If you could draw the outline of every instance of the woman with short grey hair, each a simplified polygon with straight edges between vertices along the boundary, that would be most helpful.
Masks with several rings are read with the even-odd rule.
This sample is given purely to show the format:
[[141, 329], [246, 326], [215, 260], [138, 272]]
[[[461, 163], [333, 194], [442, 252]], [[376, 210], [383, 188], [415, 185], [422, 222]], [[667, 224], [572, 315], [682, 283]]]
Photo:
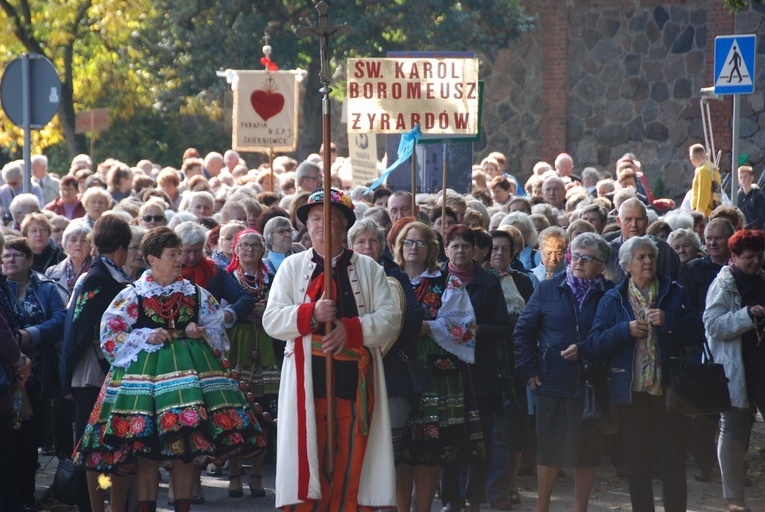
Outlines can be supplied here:
[[208, 217], [212, 216], [214, 212], [215, 202], [215, 197], [210, 193], [206, 191], [197, 191], [188, 193], [188, 198], [185, 210], [195, 215], [197, 218]]
[[653, 255], [654, 261], [658, 256], [658, 247], [648, 234], [640, 237], [632, 237], [622, 244], [619, 250], [618, 257], [619, 263], [623, 268], [627, 269], [638, 251], [644, 247], [650, 247], [650, 251]]
[[86, 223], [92, 228], [94, 224], [112, 205], [112, 196], [105, 189], [94, 186], [86, 190], [82, 197], [81, 202], [86, 211], [86, 215], [82, 217], [80, 222]]
[[200, 244], [204, 245], [207, 241], [208, 231], [200, 224], [193, 221], [187, 221], [181, 223], [175, 227], [175, 232], [180, 238], [183, 245], [193, 245]]
[[267, 257], [263, 259], [270, 273], [275, 275], [278, 270], [281, 263], [285, 258], [294, 252], [292, 248], [293, 238], [293, 227], [288, 217], [277, 216], [270, 219], [264, 227], [263, 234], [266, 246], [269, 252]]
[[570, 246], [572, 253], [585, 249], [590, 248], [594, 251], [594, 256], [602, 263], [607, 264], [611, 257], [612, 251], [609, 245], [601, 236], [596, 233], [591, 233], [582, 233], [575, 237]]
[[540, 281], [552, 278], [552, 277], [565, 271], [566, 267], [566, 261], [565, 256], [568, 243], [565, 230], [557, 226], [552, 226], [543, 230], [538, 237], [539, 247], [539, 253], [541, 257], [541, 262], [531, 270], [536, 278]]
[[684, 288], [667, 276], [656, 273], [658, 249], [650, 236], [628, 238], [619, 251], [619, 261], [629, 276], [602, 297], [585, 346], [590, 355], [606, 360], [609, 377], [609, 403], [616, 408], [622, 437], [631, 441], [623, 446], [632, 510], [654, 510], [651, 468], [651, 454], [659, 454], [664, 511], [686, 511], [687, 495], [685, 460], [685, 419], [679, 414], [666, 410], [666, 395], [670, 378], [672, 361], [683, 356], [685, 346], [700, 343], [703, 335], [703, 326]]
[[14, 197], [9, 206], [9, 212], [14, 221], [12, 228], [20, 232], [22, 222], [25, 216], [32, 213], [40, 212], [40, 207], [38, 198], [34, 194], [26, 193], [22, 193]]
[[532, 248], [538, 244], [536, 228], [528, 215], [522, 212], [511, 212], [505, 216], [500, 224], [500, 227], [507, 225], [515, 226], [522, 233], [526, 245], [517, 257], [526, 269], [531, 270], [542, 262], [538, 251]]
[[348, 244], [351, 248], [359, 236], [363, 234], [372, 233], [377, 237], [382, 247], [384, 247], [385, 241], [385, 235], [384, 231], [376, 222], [369, 218], [365, 218], [356, 221], [356, 222], [349, 230], [347, 235], [348, 239]]
[[690, 261], [698, 257], [701, 245], [701, 242], [697, 234], [690, 228], [678, 228], [669, 233], [667, 242], [670, 246], [677, 254], [680, 260], [681, 266], [685, 265]]
[[67, 290], [66, 300], [68, 300], [79, 277], [88, 271], [92, 262], [91, 251], [91, 228], [85, 224], [76, 222], [70, 224], [64, 231], [62, 238], [62, 247], [67, 257], [58, 264], [47, 269], [45, 275], [56, 281], [60, 285], [59, 289]]

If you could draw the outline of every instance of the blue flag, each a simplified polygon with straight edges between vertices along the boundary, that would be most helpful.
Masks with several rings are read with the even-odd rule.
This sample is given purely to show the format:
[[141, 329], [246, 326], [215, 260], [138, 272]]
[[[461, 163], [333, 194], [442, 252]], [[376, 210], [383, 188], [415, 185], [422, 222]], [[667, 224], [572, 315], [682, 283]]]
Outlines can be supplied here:
[[411, 157], [415, 147], [418, 143], [421, 135], [420, 127], [418, 123], [411, 132], [402, 135], [397, 152], [398, 159], [384, 171], [381, 175], [369, 188], [369, 190], [373, 190], [380, 186], [387, 178], [390, 173], [397, 167]]

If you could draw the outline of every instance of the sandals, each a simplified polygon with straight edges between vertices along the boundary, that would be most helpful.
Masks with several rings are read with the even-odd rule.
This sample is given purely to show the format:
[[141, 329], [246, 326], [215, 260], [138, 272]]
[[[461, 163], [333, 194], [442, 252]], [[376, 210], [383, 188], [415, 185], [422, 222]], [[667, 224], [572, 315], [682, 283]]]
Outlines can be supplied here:
[[254, 478], [260, 481], [262, 486], [262, 475], [258, 475], [252, 474], [249, 479], [249, 484], [251, 496], [257, 498], [261, 498], [266, 496], [266, 492], [264, 488], [260, 487], [254, 487], [253, 482]]

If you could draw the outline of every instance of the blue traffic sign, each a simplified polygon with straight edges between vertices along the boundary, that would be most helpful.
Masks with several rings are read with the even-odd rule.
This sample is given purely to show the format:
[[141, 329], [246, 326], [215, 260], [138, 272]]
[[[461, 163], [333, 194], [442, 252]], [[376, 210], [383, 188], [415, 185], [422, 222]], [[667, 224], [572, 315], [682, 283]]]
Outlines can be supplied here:
[[716, 95], [737, 94], [750, 94], [754, 92], [755, 63], [756, 47], [756, 34], [719, 36], [715, 39], [714, 69], [714, 91]]

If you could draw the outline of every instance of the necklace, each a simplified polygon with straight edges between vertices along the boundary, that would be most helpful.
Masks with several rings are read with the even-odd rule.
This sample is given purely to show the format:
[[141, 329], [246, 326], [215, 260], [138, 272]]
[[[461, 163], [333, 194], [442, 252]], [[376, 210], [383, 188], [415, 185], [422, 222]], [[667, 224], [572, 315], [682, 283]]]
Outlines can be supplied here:
[[255, 276], [250, 276], [245, 273], [241, 265], [238, 265], [236, 275], [238, 281], [251, 295], [258, 296], [264, 293], [265, 276], [262, 269], [257, 272]]
[[166, 296], [157, 296], [146, 298], [144, 298], [144, 303], [156, 312], [158, 316], [167, 322], [170, 329], [175, 329], [175, 317], [179, 312], [183, 302], [184, 295], [180, 292], [175, 292], [170, 297]]

